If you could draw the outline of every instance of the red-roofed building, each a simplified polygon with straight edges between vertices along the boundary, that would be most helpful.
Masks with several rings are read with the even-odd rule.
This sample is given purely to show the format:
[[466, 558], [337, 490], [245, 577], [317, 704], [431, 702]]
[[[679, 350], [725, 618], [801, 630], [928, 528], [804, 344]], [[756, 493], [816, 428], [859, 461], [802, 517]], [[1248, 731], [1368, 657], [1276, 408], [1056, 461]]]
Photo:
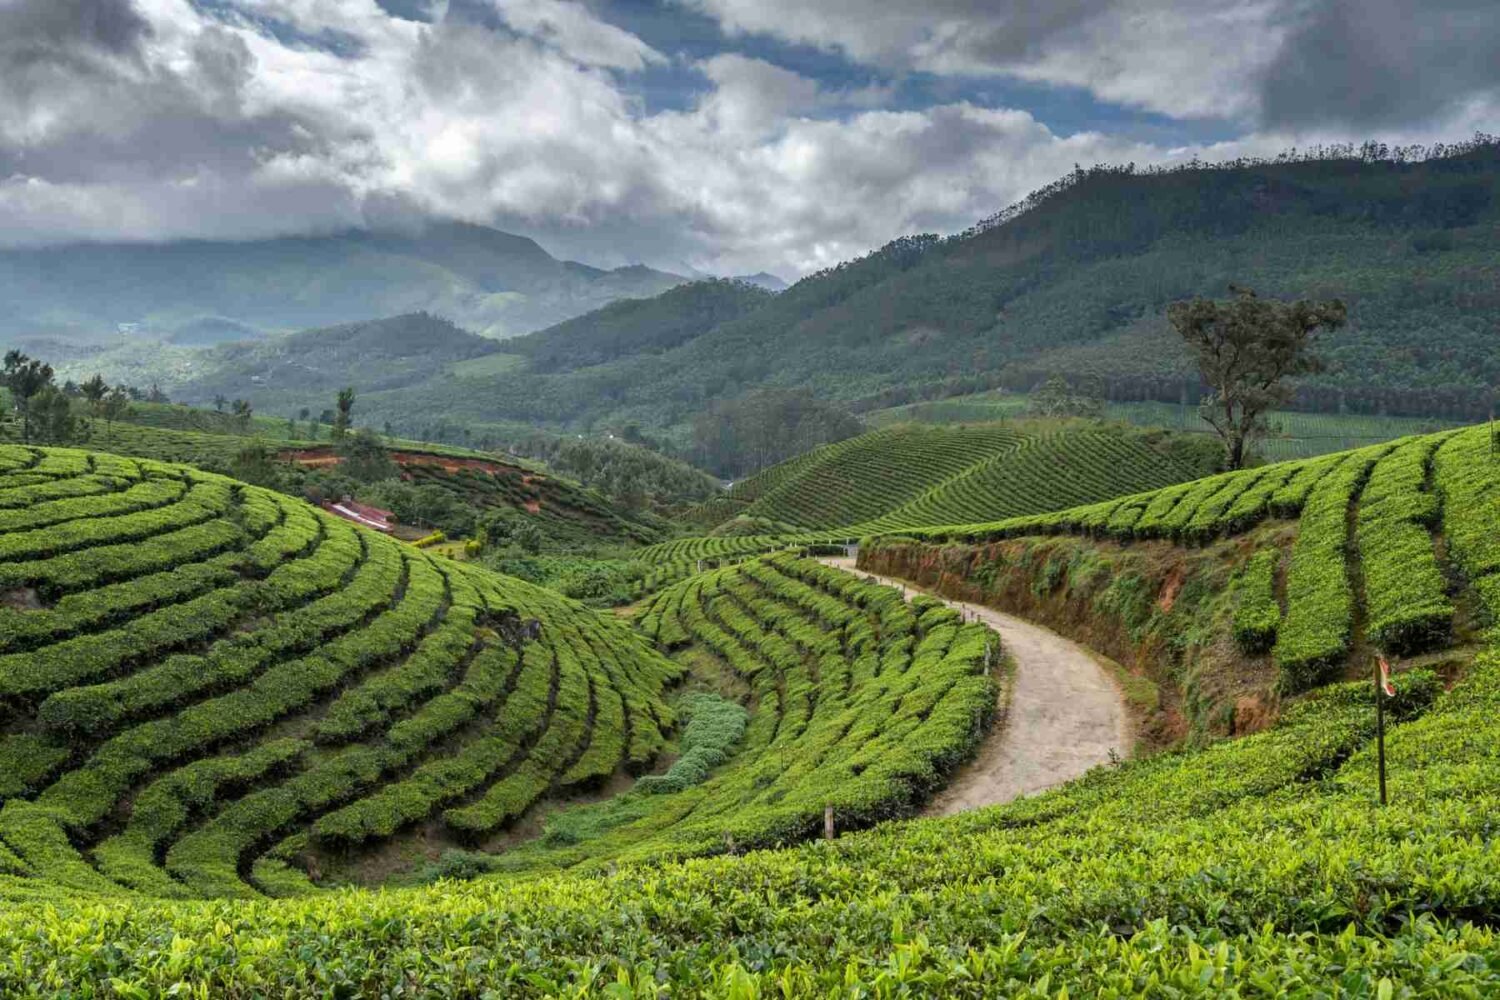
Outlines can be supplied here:
[[383, 533], [390, 534], [395, 529], [391, 522], [394, 516], [392, 512], [357, 502], [347, 496], [338, 501], [323, 501], [322, 508], [345, 519]]

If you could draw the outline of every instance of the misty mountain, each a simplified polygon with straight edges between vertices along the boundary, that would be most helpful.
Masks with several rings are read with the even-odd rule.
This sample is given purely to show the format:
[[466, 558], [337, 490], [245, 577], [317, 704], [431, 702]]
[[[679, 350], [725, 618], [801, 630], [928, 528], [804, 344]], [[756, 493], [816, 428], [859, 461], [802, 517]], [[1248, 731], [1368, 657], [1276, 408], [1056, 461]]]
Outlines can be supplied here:
[[772, 292], [780, 292], [791, 286], [777, 275], [768, 272], [762, 271], [750, 275], [736, 276], [733, 280], [751, 284]]
[[543, 328], [622, 298], [654, 296], [685, 281], [681, 277], [637, 265], [608, 270], [554, 258], [531, 239], [480, 226], [458, 223], [435, 223], [416, 233], [349, 232], [248, 242], [101, 243], [0, 250], [0, 299], [7, 307], [0, 317], [0, 339], [48, 337], [99, 342], [124, 334], [186, 345], [212, 344], [286, 331], [423, 311], [442, 316], [476, 332], [499, 339]]

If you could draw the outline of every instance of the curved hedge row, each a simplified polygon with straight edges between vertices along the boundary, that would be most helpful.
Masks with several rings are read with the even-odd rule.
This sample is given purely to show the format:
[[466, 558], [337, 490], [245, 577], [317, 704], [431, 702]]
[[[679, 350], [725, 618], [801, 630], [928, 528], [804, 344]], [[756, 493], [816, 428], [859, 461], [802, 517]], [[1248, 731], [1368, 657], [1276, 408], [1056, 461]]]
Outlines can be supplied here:
[[[1270, 518], [1295, 518], [1296, 534], [1279, 588], [1280, 551], [1263, 551], [1249, 559], [1239, 578], [1233, 631], [1242, 650], [1253, 655], [1270, 650], [1280, 670], [1283, 689], [1295, 693], [1329, 680], [1349, 657], [1360, 612], [1367, 618], [1364, 638], [1372, 647], [1402, 657], [1442, 646], [1450, 640], [1456, 612], [1449, 575], [1440, 562], [1436, 529], [1447, 535], [1449, 556], [1471, 580], [1490, 618], [1500, 617], [1500, 546], [1493, 541], [1492, 517], [1500, 503], [1493, 494], [1493, 468], [1498, 462], [1485, 427], [1409, 438], [1347, 452], [1244, 470], [1056, 512], [980, 524], [904, 529], [898, 535], [929, 543], [977, 543], [1036, 535], [1077, 534], [1124, 543], [1157, 540], [1196, 546], [1241, 533]], [[756, 539], [734, 539], [742, 547]]]
[[968, 426], [908, 426], [879, 430], [809, 452], [737, 484], [726, 495], [694, 512], [689, 519], [707, 526], [739, 516], [794, 526], [815, 533], [825, 530], [858, 533], [977, 522], [1053, 510], [1176, 483], [1192, 476], [1194, 470], [1158, 447], [1151, 437], [1119, 428], [1087, 426], [1076, 427], [1006, 423]]
[[[0, 446], [0, 623], [0, 865], [44, 882], [95, 892], [136, 891], [170, 896], [251, 895], [264, 888], [247, 871], [275, 871], [278, 890], [296, 884], [293, 870], [258, 863], [268, 849], [285, 856], [378, 842], [422, 821], [446, 822], [455, 836], [495, 829], [554, 788], [599, 783], [621, 768], [640, 769], [662, 748], [673, 715], [660, 696], [681, 669], [650, 650], [623, 622], [596, 615], [546, 591], [434, 556], [349, 524], [291, 498], [183, 467], [72, 451]], [[542, 622], [518, 659], [509, 636], [517, 616]], [[479, 825], [473, 816], [503, 786], [508, 807]]]
[[962, 623], [957, 612], [925, 597], [908, 604], [896, 590], [791, 554], [780, 554], [697, 575], [655, 596], [638, 619], [640, 630], [665, 650], [694, 646], [747, 684], [752, 710], [739, 752], [704, 782], [696, 765], [691, 783], [672, 772], [664, 779], [644, 779], [638, 795], [610, 805], [612, 819], [584, 845], [555, 850], [545, 843], [515, 852], [513, 863], [588, 863], [738, 850], [793, 842], [821, 830], [825, 808], [831, 806], [841, 830], [911, 813], [977, 745], [995, 708], [999, 637], [982, 625]]
[[183, 984], [206, 995], [578, 995], [592, 993], [754, 996], [903, 995], [986, 996], [1262, 996], [1483, 997], [1500, 990], [1500, 936], [1494, 931], [1500, 848], [1491, 833], [1500, 798], [1492, 778], [1500, 761], [1500, 669], [1491, 652], [1447, 694], [1431, 675], [1407, 674], [1392, 709], [1386, 751], [1401, 781], [1388, 809], [1372, 804], [1373, 715], [1367, 682], [1328, 689], [1289, 709], [1275, 728], [1242, 739], [1107, 767], [1054, 792], [952, 818], [896, 825], [791, 850], [517, 880], [493, 879], [384, 893], [335, 892], [297, 901], [192, 904], [51, 899], [17, 903], [0, 912], [0, 988], [20, 994], [67, 995], [107, 982], [118, 996], [157, 996]]

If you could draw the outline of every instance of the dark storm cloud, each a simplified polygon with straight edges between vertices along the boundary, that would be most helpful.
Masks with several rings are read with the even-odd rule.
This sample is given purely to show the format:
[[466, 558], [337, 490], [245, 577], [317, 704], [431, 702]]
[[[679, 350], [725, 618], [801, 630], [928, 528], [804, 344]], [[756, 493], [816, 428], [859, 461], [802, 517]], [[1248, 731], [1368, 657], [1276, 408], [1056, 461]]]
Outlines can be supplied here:
[[51, 86], [81, 79], [97, 79], [109, 76], [121, 61], [139, 61], [139, 46], [151, 33], [151, 25], [138, 14], [130, 0], [0, 0], [0, 97], [15, 102], [27, 100]]
[[1312, 9], [1292, 32], [1266, 75], [1263, 87], [1263, 122], [1276, 128], [1334, 124], [1370, 128], [1410, 125], [1447, 117], [1475, 97], [1500, 97], [1500, 6], [1492, 0], [1429, 0], [1420, 4], [1398, 0], [1328, 0]]
[[5, 0], [0, 6], [0, 49], [9, 58], [42, 59], [68, 55], [81, 49], [124, 55], [134, 52], [139, 41], [151, 33], [150, 25], [136, 10], [131, 0]]

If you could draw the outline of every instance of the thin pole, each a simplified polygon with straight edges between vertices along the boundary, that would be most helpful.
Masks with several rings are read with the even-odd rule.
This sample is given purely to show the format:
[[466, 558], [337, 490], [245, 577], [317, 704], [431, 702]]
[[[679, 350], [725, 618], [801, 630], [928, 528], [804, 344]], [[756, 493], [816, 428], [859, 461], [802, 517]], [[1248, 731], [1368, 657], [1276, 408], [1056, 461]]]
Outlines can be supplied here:
[[1377, 711], [1377, 745], [1378, 767], [1379, 801], [1381, 806], [1385, 806], [1387, 801], [1386, 763], [1383, 702], [1385, 695], [1382, 682], [1381, 670], [1377, 659], [1375, 670], [1375, 692]]

